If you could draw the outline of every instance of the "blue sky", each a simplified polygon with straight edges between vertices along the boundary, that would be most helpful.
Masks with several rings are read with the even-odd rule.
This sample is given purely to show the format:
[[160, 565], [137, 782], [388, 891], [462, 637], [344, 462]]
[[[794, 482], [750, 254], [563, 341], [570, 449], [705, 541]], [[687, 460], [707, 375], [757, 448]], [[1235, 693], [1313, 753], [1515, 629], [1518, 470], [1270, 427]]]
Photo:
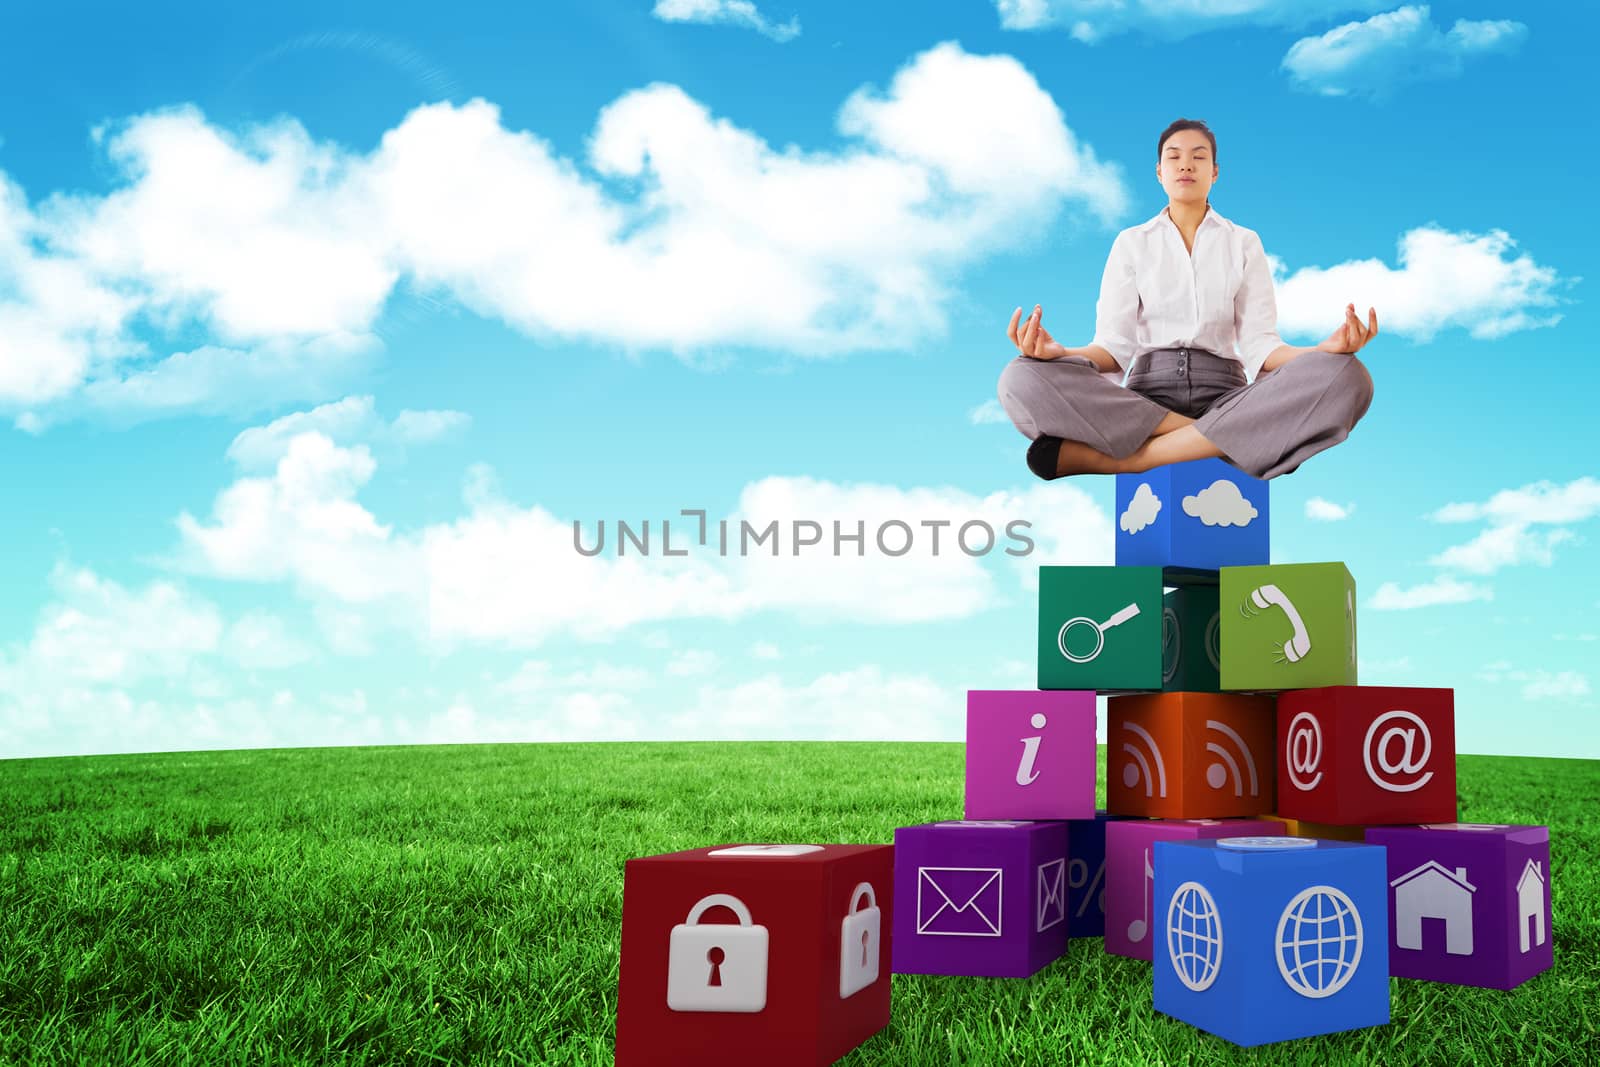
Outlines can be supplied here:
[[[1105, 255], [1115, 234], [1165, 206], [1153, 169], [1156, 136], [1173, 117], [1203, 117], [1219, 135], [1216, 210], [1259, 233], [1276, 263], [1281, 332], [1300, 345], [1322, 339], [1347, 301], [1377, 306], [1384, 332], [1362, 355], [1378, 387], [1372, 410], [1347, 442], [1272, 483], [1274, 562], [1345, 561], [1358, 583], [1363, 683], [1454, 687], [1461, 751], [1598, 757], [1595, 396], [1592, 185], [1581, 49], [1600, 23], [1582, 4], [1245, 3], [1209, 20], [1148, 0], [1108, 16], [1073, 0], [930, 2], [909, 19], [890, 5], [645, 1], [526, 5], [51, 5], [9, 14], [0, 61], [14, 90], [0, 95], [0, 582], [0, 756], [276, 745], [496, 740], [757, 737], [958, 739], [967, 689], [1032, 687], [1037, 565], [1111, 561], [1113, 481], [1036, 481], [1022, 464], [1025, 441], [993, 402], [1011, 308], [1039, 301], [1058, 339], [1086, 344]], [[696, 507], [715, 520], [1033, 522], [1033, 556], [930, 554], [753, 558], [577, 556], [571, 524], [672, 519]]]

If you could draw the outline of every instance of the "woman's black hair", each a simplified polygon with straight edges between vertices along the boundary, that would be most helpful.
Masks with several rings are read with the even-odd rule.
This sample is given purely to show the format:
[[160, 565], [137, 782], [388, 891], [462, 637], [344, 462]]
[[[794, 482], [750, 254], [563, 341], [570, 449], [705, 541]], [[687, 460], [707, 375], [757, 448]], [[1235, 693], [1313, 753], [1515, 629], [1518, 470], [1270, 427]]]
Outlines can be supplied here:
[[1179, 118], [1170, 124], [1162, 133], [1158, 141], [1158, 160], [1160, 157], [1166, 142], [1172, 135], [1183, 130], [1197, 130], [1205, 135], [1210, 144], [1213, 164], [1216, 162], [1216, 138], [1204, 121]]

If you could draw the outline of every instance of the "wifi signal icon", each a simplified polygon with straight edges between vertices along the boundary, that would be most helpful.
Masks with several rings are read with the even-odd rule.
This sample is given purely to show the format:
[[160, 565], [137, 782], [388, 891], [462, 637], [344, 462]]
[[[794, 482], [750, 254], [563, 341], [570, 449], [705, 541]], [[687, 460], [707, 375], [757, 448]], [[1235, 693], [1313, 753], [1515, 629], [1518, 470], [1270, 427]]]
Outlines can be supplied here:
[[1132, 741], [1123, 741], [1122, 750], [1132, 758], [1124, 765], [1122, 778], [1125, 786], [1131, 789], [1136, 788], [1143, 779], [1145, 797], [1158, 795], [1164, 799], [1167, 795], [1166, 775], [1162, 754], [1154, 738], [1147, 730], [1133, 722], [1123, 722], [1122, 728], [1132, 733], [1147, 746], [1148, 754]]
[[1237, 731], [1223, 722], [1208, 719], [1205, 724], [1208, 731], [1215, 731], [1225, 740], [1232, 743], [1232, 747], [1215, 741], [1207, 741], [1206, 749], [1219, 759], [1207, 768], [1206, 779], [1212, 789], [1221, 790], [1231, 782], [1235, 797], [1243, 796], [1245, 775], [1241, 773], [1239, 762], [1235, 755], [1241, 756], [1248, 775], [1250, 796], [1259, 796], [1259, 783], [1256, 765], [1249, 747]]

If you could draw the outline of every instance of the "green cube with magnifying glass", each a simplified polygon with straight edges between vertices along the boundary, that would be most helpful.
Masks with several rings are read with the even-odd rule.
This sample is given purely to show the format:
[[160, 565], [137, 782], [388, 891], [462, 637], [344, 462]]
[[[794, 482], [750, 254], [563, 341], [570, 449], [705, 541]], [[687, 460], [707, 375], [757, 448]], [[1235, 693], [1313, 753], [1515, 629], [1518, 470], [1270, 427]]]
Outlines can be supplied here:
[[1357, 684], [1355, 581], [1343, 562], [1220, 567], [1221, 686], [1223, 690], [1284, 690]]
[[1038, 688], [1084, 690], [1158, 690], [1162, 688], [1163, 577], [1160, 567], [1040, 566]]
[[1220, 688], [1221, 643], [1218, 586], [1213, 583], [1183, 584], [1166, 592], [1164, 599], [1162, 635], [1162, 690], [1170, 692], [1218, 692]]

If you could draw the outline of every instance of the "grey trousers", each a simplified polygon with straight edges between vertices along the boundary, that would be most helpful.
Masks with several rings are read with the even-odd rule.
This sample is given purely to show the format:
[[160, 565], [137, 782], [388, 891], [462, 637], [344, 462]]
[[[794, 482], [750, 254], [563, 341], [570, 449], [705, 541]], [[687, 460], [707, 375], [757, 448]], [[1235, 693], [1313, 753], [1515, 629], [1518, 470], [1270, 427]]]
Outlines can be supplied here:
[[1134, 453], [1170, 411], [1195, 419], [1195, 429], [1222, 450], [1225, 461], [1256, 478], [1269, 479], [1292, 472], [1307, 458], [1344, 440], [1370, 407], [1374, 389], [1371, 375], [1356, 356], [1310, 351], [1247, 384], [1241, 364], [1199, 349], [1161, 349], [1138, 357], [1124, 387], [1103, 376], [1090, 359], [1078, 356], [1045, 361], [1019, 355], [1002, 369], [998, 385], [999, 401], [1018, 429], [1031, 440], [1046, 435], [1081, 442], [1117, 459]]

